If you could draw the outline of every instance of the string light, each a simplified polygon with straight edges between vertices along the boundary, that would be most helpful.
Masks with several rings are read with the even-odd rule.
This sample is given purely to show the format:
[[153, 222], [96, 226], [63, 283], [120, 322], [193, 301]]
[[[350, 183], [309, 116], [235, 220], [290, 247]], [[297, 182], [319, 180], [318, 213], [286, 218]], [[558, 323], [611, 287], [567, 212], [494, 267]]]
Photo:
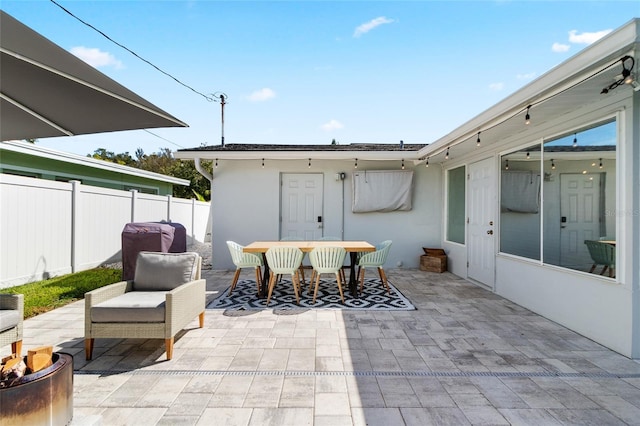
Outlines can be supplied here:
[[526, 158], [527, 160], [530, 159], [530, 153], [528, 150], [526, 153]]
[[308, 164], [308, 168], [311, 168], [311, 158], [309, 158]]
[[426, 160], [425, 165], [427, 169], [429, 166], [429, 157], [427, 157]]
[[265, 161], [263, 157], [262, 159], [262, 168], [264, 168], [265, 164], [265, 162], [263, 161]]
[[477, 147], [479, 147], [481, 143], [480, 137], [480, 133], [481, 133], [479, 130], [477, 137], [477, 142], [476, 140]]
[[531, 105], [530, 105], [526, 107], [528, 108], [527, 109], [525, 117], [525, 124], [528, 125], [530, 124], [530, 111]]
[[449, 148], [448, 146], [446, 152], [445, 156], [445, 160], [448, 160], [449, 158]]
[[217, 169], [218, 165], [218, 158], [216, 158], [215, 162], [215, 166]]
[[574, 133], [574, 137], [572, 146], [574, 147], [572, 148], [576, 148], [578, 143], [577, 138], [577, 133]]
[[405, 166], [404, 159], [402, 159], [401, 167], [403, 171], [405, 168]]
[[551, 167], [554, 171], [556, 167], [553, 159], [551, 159]]
[[509, 167], [508, 160], [509, 159], [505, 160], [505, 170], [509, 170]]
[[358, 160], [356, 157], [355, 162], [354, 168], [357, 169], [358, 167]]
[[602, 157], [601, 159], [600, 157], [599, 162], [599, 168], [602, 169], [603, 167]]

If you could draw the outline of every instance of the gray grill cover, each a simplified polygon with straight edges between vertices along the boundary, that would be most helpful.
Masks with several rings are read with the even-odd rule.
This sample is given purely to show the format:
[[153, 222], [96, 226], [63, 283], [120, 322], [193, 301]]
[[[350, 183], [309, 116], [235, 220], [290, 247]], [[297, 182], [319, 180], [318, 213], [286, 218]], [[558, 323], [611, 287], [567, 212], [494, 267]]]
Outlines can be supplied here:
[[123, 280], [131, 280], [134, 278], [137, 256], [140, 251], [169, 252], [174, 239], [175, 231], [174, 227], [169, 224], [153, 223], [129, 223], [125, 225], [122, 234], [122, 246]]

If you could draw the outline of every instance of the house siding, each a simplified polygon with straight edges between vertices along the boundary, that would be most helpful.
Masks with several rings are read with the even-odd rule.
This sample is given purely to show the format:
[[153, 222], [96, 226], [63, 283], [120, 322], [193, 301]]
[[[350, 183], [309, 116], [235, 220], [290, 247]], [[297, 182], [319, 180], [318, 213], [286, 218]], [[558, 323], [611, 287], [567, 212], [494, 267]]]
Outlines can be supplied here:
[[[366, 240], [374, 244], [391, 238], [393, 244], [385, 268], [418, 268], [423, 246], [438, 246], [441, 240], [442, 202], [441, 174], [438, 167], [425, 168], [423, 164], [415, 167], [409, 161], [405, 161], [405, 170], [414, 170], [412, 210], [381, 213], [352, 213], [352, 174], [355, 170], [353, 161], [312, 161], [312, 167], [308, 167], [307, 161], [267, 161], [263, 169], [259, 160], [225, 160], [220, 162], [213, 172], [212, 195], [212, 244], [214, 269], [234, 269], [226, 244], [226, 240], [232, 240], [244, 245], [256, 240], [278, 240], [280, 236], [280, 178], [282, 173], [321, 173], [323, 177], [323, 235], [341, 236], [346, 240]], [[358, 162], [358, 171], [371, 170], [400, 170], [400, 161], [362, 161]], [[347, 173], [344, 181], [336, 180], [335, 175], [341, 172]]]

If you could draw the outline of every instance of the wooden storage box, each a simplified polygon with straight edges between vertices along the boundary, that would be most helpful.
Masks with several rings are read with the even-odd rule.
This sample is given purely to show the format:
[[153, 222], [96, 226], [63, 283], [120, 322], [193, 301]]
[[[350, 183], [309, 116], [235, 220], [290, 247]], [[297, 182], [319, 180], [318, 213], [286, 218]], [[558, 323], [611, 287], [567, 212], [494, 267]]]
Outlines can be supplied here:
[[435, 249], [423, 248], [425, 254], [420, 257], [420, 264], [419, 269], [424, 271], [441, 273], [447, 271], [447, 256], [443, 249]]

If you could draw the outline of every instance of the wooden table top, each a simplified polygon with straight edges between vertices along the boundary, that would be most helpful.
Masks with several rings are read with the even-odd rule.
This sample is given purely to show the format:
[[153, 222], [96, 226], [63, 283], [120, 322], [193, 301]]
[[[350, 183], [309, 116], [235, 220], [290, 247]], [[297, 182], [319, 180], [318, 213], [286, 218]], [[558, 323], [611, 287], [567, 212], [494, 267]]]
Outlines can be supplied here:
[[365, 241], [331, 241], [327, 240], [317, 241], [256, 241], [244, 247], [243, 251], [253, 253], [265, 253], [270, 247], [291, 246], [297, 247], [304, 252], [310, 252], [316, 247], [342, 247], [349, 252], [370, 252], [375, 251], [375, 246]]

